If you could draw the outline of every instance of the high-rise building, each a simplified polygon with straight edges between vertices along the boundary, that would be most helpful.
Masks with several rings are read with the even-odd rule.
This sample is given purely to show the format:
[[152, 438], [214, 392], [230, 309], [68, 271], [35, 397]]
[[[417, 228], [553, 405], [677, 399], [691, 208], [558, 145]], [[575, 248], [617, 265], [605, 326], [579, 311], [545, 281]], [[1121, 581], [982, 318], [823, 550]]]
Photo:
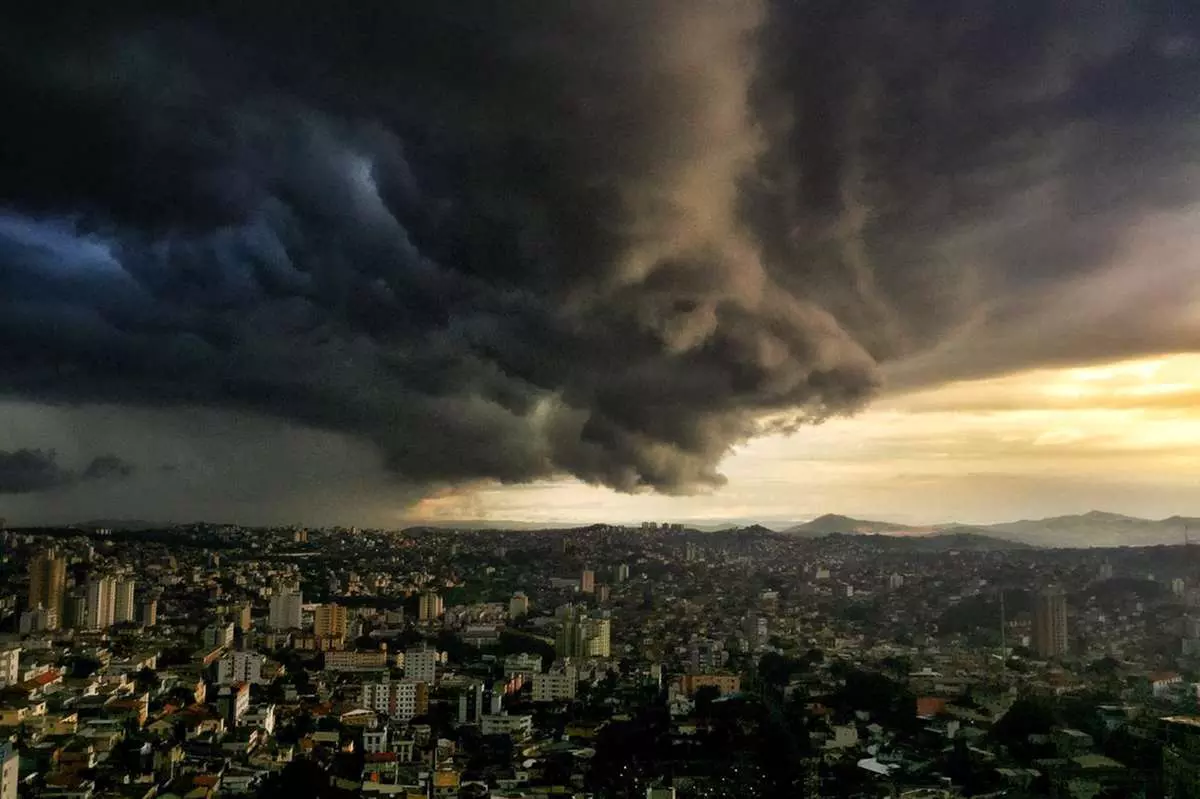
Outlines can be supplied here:
[[518, 592], [510, 599], [508, 615], [510, 619], [515, 620], [523, 617], [528, 614], [529, 606], [529, 601], [527, 596], [523, 592]]
[[404, 661], [404, 674], [407, 679], [415, 680], [430, 685], [434, 684], [436, 677], [438, 653], [431, 649], [411, 649], [406, 651]]
[[272, 596], [270, 603], [268, 621], [269, 626], [275, 630], [297, 629], [301, 627], [303, 598], [301, 593], [289, 591]]
[[24, 612], [19, 616], [18, 629], [21, 635], [51, 631], [59, 628], [59, 623], [52, 610], [40, 606]]
[[94, 579], [87, 585], [87, 603], [85, 628], [91, 630], [101, 630], [106, 629], [112, 625], [115, 618], [116, 588], [117, 584], [114, 578], [106, 576]]
[[1065, 594], [1059, 589], [1048, 589], [1038, 595], [1035, 608], [1033, 632], [1033, 641], [1035, 650], [1040, 657], [1049, 658], [1065, 655], [1068, 649], [1067, 626], [1067, 607]]
[[628, 564], [621, 564], [616, 567], [615, 580], [618, 583], [625, 583], [629, 578], [630, 570]]
[[116, 582], [114, 606], [114, 623], [127, 623], [135, 621], [135, 612], [136, 608], [134, 600], [135, 582], [130, 578]]
[[485, 713], [484, 699], [484, 684], [480, 681], [473, 681], [458, 693], [458, 723], [463, 724], [478, 721]]
[[29, 566], [29, 576], [30, 584], [28, 598], [28, 606], [31, 610], [40, 606], [52, 612], [57, 624], [62, 619], [65, 590], [66, 563], [65, 559], [58, 557], [54, 548], [33, 558]]
[[436, 620], [441, 617], [444, 611], [444, 606], [442, 598], [435, 592], [424, 592], [420, 595], [418, 609], [418, 620], [423, 622]]
[[222, 620], [213, 623], [205, 627], [202, 633], [204, 646], [210, 651], [221, 647], [227, 647], [233, 645], [235, 634], [235, 628], [233, 622]]
[[581, 593], [585, 593], [589, 594], [594, 592], [595, 579], [594, 572], [589, 569], [584, 569], [581, 574], [579, 588]]
[[565, 617], [556, 640], [556, 654], [560, 657], [568, 658], [575, 657], [602, 657], [606, 658], [611, 656], [611, 622], [606, 618], [591, 618], [577, 609], [572, 609]]
[[0, 799], [17, 799], [18, 795], [19, 775], [19, 760], [16, 749], [10, 743], [6, 742], [0, 745]]
[[347, 634], [347, 626], [348, 616], [346, 607], [335, 604], [324, 604], [318, 606], [314, 613], [314, 634], [320, 638], [336, 638], [344, 640]]
[[64, 609], [61, 623], [64, 628], [73, 629], [84, 629], [87, 624], [87, 602], [86, 589], [79, 589], [66, 597], [63, 604]]
[[238, 605], [235, 609], [235, 626], [239, 628], [243, 633], [251, 631], [253, 625], [252, 614], [253, 605], [249, 601]]
[[611, 623], [609, 619], [587, 619], [582, 626], [583, 631], [582, 654], [588, 657], [596, 657], [607, 658], [611, 656]]
[[418, 715], [428, 712], [428, 687], [426, 683], [407, 679], [400, 681], [385, 681], [363, 684], [359, 703], [363, 706], [379, 713], [384, 713], [396, 720], [407, 721]]
[[139, 620], [142, 625], [148, 627], [153, 627], [157, 625], [157, 599], [153, 598], [148, 598], [141, 602]]

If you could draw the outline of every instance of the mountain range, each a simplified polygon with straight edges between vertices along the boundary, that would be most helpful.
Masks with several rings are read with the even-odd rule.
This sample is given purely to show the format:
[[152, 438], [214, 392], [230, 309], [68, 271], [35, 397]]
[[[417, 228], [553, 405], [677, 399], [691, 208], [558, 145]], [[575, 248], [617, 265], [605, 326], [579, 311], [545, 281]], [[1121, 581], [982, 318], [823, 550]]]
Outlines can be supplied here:
[[[981, 525], [951, 523], [932, 525], [915, 525], [829, 514], [801, 523], [773, 522], [763, 525], [750, 520], [686, 525], [690, 530], [714, 533], [734, 531], [772, 533], [811, 538], [833, 535], [867, 535], [910, 540], [910, 547], [922, 549], [1006, 549], [1030, 547], [1066, 548], [1172, 545], [1183, 544], [1187, 538], [1200, 543], [1200, 517], [1175, 516], [1154, 520], [1101, 511], [1091, 511], [1086, 513]], [[415, 523], [420, 528], [489, 530], [564, 530], [580, 527], [566, 522], [541, 523], [503, 520], [436, 520]], [[94, 520], [77, 526], [96, 528], [129, 529], [167, 528], [175, 525], [128, 520]]]
[[1091, 511], [1082, 514], [981, 525], [950, 524], [927, 526], [914, 526], [882, 521], [865, 520], [831, 514], [782, 529], [785, 534], [809, 537], [833, 534], [870, 534], [944, 539], [949, 536], [959, 537], [966, 543], [974, 538], [986, 538], [998, 544], [1009, 543], [1021, 546], [1071, 548], [1168, 545], [1183, 543], [1189, 528], [1200, 538], [1200, 518], [1173, 516], [1159, 521], [1100, 511]]

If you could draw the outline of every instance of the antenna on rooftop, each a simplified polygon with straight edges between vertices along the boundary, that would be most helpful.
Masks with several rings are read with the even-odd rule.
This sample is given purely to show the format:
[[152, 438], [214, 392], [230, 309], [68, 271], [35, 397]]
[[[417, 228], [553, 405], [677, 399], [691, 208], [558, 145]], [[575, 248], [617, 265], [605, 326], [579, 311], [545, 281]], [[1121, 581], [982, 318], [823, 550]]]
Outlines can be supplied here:
[[1000, 642], [1001, 664], [1007, 663], [1006, 628], [1006, 617], [1005, 592], [1002, 586], [999, 592], [1000, 616]]

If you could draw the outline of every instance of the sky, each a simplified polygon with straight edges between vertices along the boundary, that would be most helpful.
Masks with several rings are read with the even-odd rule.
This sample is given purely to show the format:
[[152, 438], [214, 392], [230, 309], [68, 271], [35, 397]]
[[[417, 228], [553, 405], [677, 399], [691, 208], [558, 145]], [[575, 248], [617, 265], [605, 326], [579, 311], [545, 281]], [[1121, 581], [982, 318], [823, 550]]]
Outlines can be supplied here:
[[138, 1], [0, 10], [0, 89], [12, 121], [0, 128], [0, 516], [18, 524], [116, 518], [390, 526], [424, 520], [796, 522], [829, 512], [913, 523], [998, 521], [1101, 509], [1146, 516], [1200, 515], [1200, 23], [1195, 4], [1165, 2], [1061, 3], [814, 3], [789, 0], [588, 0], [567, 4], [464, 0], [453, 4], [387, 4], [287, 14], [279, 3], [213, 3], [201, 14]]

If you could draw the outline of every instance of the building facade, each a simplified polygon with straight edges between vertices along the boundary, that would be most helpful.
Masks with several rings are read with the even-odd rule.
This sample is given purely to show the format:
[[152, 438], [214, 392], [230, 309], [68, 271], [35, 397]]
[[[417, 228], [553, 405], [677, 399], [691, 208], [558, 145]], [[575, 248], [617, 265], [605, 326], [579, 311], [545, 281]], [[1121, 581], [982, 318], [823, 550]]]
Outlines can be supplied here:
[[1048, 589], [1039, 594], [1036, 601], [1033, 630], [1033, 640], [1034, 648], [1039, 657], [1046, 658], [1060, 657], [1066, 654], [1068, 650], [1067, 612], [1066, 595], [1059, 589]]
[[268, 617], [268, 626], [275, 630], [300, 629], [302, 622], [302, 614], [303, 598], [301, 593], [289, 591], [274, 595], [270, 601]]
[[90, 582], [87, 589], [86, 608], [86, 619], [85, 628], [91, 630], [105, 630], [113, 624], [115, 617], [116, 591], [116, 580], [111, 577], [100, 577]]
[[128, 579], [116, 581], [114, 599], [114, 623], [120, 624], [134, 622], [136, 608], [134, 599], [135, 589], [135, 581]]
[[406, 679], [414, 680], [433, 685], [436, 680], [438, 653], [431, 649], [411, 649], [406, 651], [404, 662], [404, 672]]
[[19, 771], [19, 760], [16, 749], [9, 743], [2, 743], [0, 747], [0, 799], [18, 799]]
[[271, 681], [263, 678], [263, 670], [266, 660], [265, 656], [251, 651], [227, 652], [219, 659], [217, 666], [217, 684], [222, 685], [230, 685], [238, 683], [261, 685]]
[[53, 548], [31, 560], [29, 568], [29, 576], [28, 609], [42, 607], [52, 612], [56, 620], [60, 621], [63, 617], [63, 601], [65, 594], [66, 559], [57, 556]]

